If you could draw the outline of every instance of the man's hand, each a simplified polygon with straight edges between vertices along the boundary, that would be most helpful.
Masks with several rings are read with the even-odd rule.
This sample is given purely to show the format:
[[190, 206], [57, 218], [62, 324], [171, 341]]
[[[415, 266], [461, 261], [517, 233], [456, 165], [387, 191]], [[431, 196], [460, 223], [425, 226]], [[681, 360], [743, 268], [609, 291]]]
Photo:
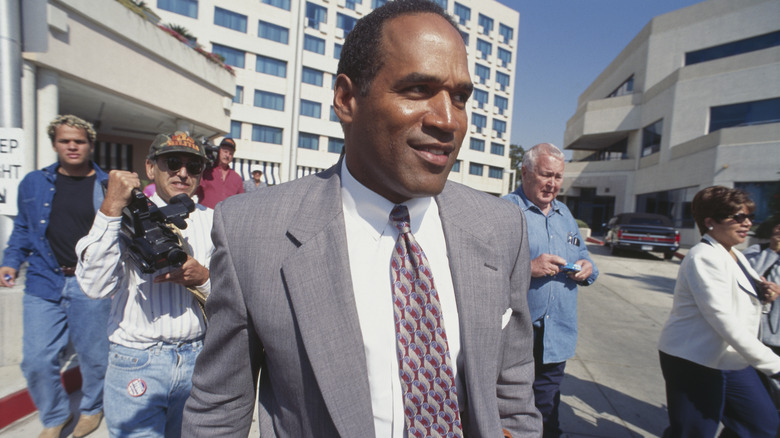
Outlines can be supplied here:
[[762, 276], [758, 287], [760, 292], [761, 298], [764, 303], [770, 303], [775, 301], [780, 295], [780, 285], [768, 281]]
[[188, 256], [187, 260], [180, 268], [158, 276], [154, 278], [154, 283], [173, 282], [182, 285], [186, 287], [191, 286], [202, 286], [209, 278], [209, 270], [196, 261], [193, 257]]
[[582, 282], [586, 280], [592, 273], [593, 269], [593, 265], [586, 259], [581, 259], [574, 263], [581, 266], [581, 270], [578, 272], [572, 272], [568, 273], [569, 278], [570, 278], [577, 282]]
[[2, 266], [4, 267], [0, 267], [0, 284], [4, 287], [10, 287], [14, 286], [17, 275], [17, 270], [6, 266]]
[[121, 217], [123, 208], [128, 205], [131, 199], [132, 190], [137, 188], [140, 189], [140, 181], [138, 173], [120, 170], [112, 170], [109, 174], [108, 186], [105, 198], [99, 210], [108, 217]]
[[531, 274], [533, 278], [556, 275], [560, 270], [560, 266], [567, 264], [566, 260], [559, 256], [550, 254], [542, 254], [531, 261]]

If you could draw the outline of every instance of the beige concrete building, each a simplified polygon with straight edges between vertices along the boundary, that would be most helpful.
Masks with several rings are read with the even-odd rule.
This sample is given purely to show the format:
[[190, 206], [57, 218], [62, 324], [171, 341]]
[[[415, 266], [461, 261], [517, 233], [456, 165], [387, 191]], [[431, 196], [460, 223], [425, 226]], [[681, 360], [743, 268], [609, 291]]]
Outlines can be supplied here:
[[690, 213], [690, 203], [695, 193], [708, 186], [721, 185], [748, 190], [758, 205], [757, 220], [767, 218], [769, 197], [777, 190], [780, 179], [780, 0], [709, 0], [686, 8], [653, 18], [580, 96], [575, 114], [568, 120], [564, 141], [566, 149], [573, 151], [571, 163], [567, 164], [561, 195], [576, 217], [586, 220], [596, 232], [614, 214], [631, 211], [660, 213], [672, 217], [680, 229], [682, 245], [691, 245], [700, 239]]
[[[251, 2], [238, 2], [227, 0], [155, 0], [146, 2], [162, 19], [162, 23], [185, 27], [207, 50], [223, 55], [236, 72], [236, 89], [231, 110], [229, 135], [238, 141], [234, 168], [247, 180], [253, 166], [259, 166], [268, 184], [277, 184], [328, 168], [337, 161], [343, 145], [343, 133], [332, 109], [332, 88], [344, 39], [357, 20], [387, 0], [258, 0]], [[506, 194], [514, 178], [509, 156], [519, 13], [493, 0], [435, 0], [457, 20], [468, 50], [470, 71], [476, 87], [469, 110], [470, 129], [450, 178], [480, 190], [497, 195]]]

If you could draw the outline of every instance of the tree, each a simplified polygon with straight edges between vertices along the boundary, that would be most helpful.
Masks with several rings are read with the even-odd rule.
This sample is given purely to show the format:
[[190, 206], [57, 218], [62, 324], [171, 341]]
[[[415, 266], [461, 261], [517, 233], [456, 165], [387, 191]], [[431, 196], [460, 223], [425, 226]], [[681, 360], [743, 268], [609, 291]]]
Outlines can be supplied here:
[[519, 185], [521, 181], [521, 173], [520, 169], [525, 152], [523, 148], [519, 145], [511, 144], [509, 154], [511, 162], [510, 167], [511, 169], [515, 170], [515, 187], [510, 187], [510, 191], [515, 190]]

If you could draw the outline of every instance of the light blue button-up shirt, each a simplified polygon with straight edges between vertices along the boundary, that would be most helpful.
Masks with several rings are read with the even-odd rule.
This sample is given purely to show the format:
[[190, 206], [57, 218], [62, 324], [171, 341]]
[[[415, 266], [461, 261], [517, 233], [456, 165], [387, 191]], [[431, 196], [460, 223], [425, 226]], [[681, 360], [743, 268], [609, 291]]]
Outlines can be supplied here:
[[[577, 299], [578, 283], [561, 271], [556, 276], [532, 278], [528, 294], [528, 303], [534, 327], [539, 328], [544, 327], [543, 336], [543, 363], [561, 363], [574, 356], [577, 338]], [[578, 284], [585, 286], [592, 284], [598, 276], [598, 270], [590, 257], [584, 240], [580, 234], [578, 226], [569, 210], [563, 203], [553, 200], [547, 216], [525, 196], [521, 187], [502, 198], [521, 206], [527, 221], [530, 252], [530, 256], [532, 260], [543, 254], [551, 254], [563, 257], [569, 264], [585, 258], [593, 265], [592, 274], [583, 282]]]

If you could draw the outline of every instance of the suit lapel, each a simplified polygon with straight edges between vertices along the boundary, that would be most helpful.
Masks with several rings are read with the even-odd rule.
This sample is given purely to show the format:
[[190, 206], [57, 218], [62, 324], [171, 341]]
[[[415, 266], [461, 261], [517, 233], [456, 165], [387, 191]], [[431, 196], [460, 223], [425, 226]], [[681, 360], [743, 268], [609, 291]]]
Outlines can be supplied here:
[[318, 385], [335, 426], [342, 436], [374, 435], [373, 414], [364, 352], [351, 279], [340, 193], [340, 179], [336, 171], [337, 165], [325, 183], [315, 186], [308, 194], [304, 205], [310, 205], [313, 214], [303, 215], [289, 228], [288, 235], [298, 244], [298, 248], [282, 265], [283, 275], [301, 333], [301, 337]]

